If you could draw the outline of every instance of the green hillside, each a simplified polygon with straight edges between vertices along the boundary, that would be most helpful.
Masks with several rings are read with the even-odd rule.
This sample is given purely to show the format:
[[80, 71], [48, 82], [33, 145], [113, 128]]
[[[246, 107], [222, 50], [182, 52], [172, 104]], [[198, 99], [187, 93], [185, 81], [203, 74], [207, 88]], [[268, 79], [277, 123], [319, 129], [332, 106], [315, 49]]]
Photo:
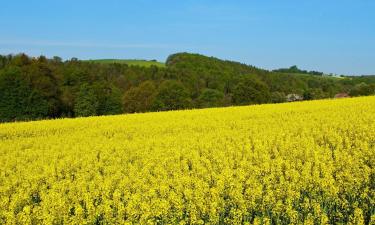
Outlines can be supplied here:
[[35, 58], [22, 54], [16, 55], [0, 56], [0, 122], [50, 118], [73, 117], [156, 111], [258, 104], [271, 103], [279, 103], [292, 100], [287, 96], [298, 96], [299, 100], [309, 100], [331, 98], [343, 93], [353, 96], [375, 95], [375, 76], [345, 77], [340, 79], [322, 75], [313, 75], [317, 72], [293, 71], [271, 71], [240, 63], [197, 54], [177, 53], [168, 57], [165, 64], [153, 61], [139, 60], [116, 60], [112, 59], [92, 60], [79, 60], [75, 59], [63, 61], [58, 58], [49, 59], [43, 56]]
[[138, 66], [151, 67], [149, 66], [165, 67], [165, 65], [164, 63], [153, 60], [147, 60], [129, 59], [96, 59], [94, 60], [88, 60], [86, 61], [93, 62], [107, 64], [113, 64], [115, 63], [124, 64]]

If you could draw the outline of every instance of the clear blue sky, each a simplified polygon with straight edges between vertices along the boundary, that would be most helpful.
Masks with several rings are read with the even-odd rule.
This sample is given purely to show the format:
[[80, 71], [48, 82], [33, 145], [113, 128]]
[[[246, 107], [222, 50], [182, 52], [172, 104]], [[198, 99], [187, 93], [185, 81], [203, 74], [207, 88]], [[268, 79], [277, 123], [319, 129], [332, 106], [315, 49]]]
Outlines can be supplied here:
[[245, 1], [197, 0], [71, 0], [56, 1], [52, 0], [17, 0], [7, 1], [3, 0], [0, 5], [0, 54], [4, 54], [24, 52], [34, 56], [42, 54], [49, 57], [57, 55], [67, 59], [75, 56], [82, 59], [107, 58], [137, 58], [165, 60], [169, 54], [177, 52], [194, 52], [226, 59], [234, 60], [268, 69], [297, 65], [303, 69], [324, 71], [328, 73], [349, 74], [375, 74], [375, 0], [249, 0]]

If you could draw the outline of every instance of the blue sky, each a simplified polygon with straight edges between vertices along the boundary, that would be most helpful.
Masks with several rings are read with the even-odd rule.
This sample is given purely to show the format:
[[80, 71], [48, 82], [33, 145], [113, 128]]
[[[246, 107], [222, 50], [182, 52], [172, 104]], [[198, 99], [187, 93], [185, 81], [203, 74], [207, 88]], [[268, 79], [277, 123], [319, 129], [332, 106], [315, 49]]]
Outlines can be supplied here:
[[169, 54], [177, 52], [193, 52], [241, 62], [268, 69], [297, 65], [303, 69], [324, 71], [328, 73], [347, 74], [375, 74], [375, 0], [249, 0], [245, 1], [199, 0], [100, 0], [66, 0], [62, 1], [48, 0], [16, 0], [8, 1], [2, 0], [0, 5], [0, 54], [4, 54], [24, 52], [34, 56], [42, 54], [48, 56], [58, 55], [65, 59], [76, 57], [83, 59], [110, 58], [135, 58], [165, 60]]

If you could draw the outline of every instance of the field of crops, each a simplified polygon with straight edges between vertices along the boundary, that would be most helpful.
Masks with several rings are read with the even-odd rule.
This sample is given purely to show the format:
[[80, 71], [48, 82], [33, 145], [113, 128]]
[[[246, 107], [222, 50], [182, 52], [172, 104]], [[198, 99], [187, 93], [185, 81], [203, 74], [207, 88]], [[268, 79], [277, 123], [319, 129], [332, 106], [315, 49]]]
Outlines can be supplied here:
[[21, 123], [0, 124], [0, 224], [119, 224], [130, 223], [153, 224], [248, 224], [263, 224], [300, 223], [311, 224], [344, 223], [375, 223], [375, 97], [251, 106], [100, 117]]

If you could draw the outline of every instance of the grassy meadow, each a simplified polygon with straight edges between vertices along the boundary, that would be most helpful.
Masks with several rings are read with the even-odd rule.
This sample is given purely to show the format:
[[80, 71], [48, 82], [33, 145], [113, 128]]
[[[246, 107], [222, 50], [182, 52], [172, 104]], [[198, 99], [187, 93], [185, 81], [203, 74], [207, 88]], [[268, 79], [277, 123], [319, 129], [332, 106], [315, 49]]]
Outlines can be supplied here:
[[165, 67], [165, 64], [161, 62], [150, 60], [146, 60], [128, 59], [99, 59], [95, 60], [88, 60], [86, 61], [99, 63], [106, 64], [112, 64], [116, 63], [121, 64], [125, 64], [134, 66], [151, 67], [149, 66]]

